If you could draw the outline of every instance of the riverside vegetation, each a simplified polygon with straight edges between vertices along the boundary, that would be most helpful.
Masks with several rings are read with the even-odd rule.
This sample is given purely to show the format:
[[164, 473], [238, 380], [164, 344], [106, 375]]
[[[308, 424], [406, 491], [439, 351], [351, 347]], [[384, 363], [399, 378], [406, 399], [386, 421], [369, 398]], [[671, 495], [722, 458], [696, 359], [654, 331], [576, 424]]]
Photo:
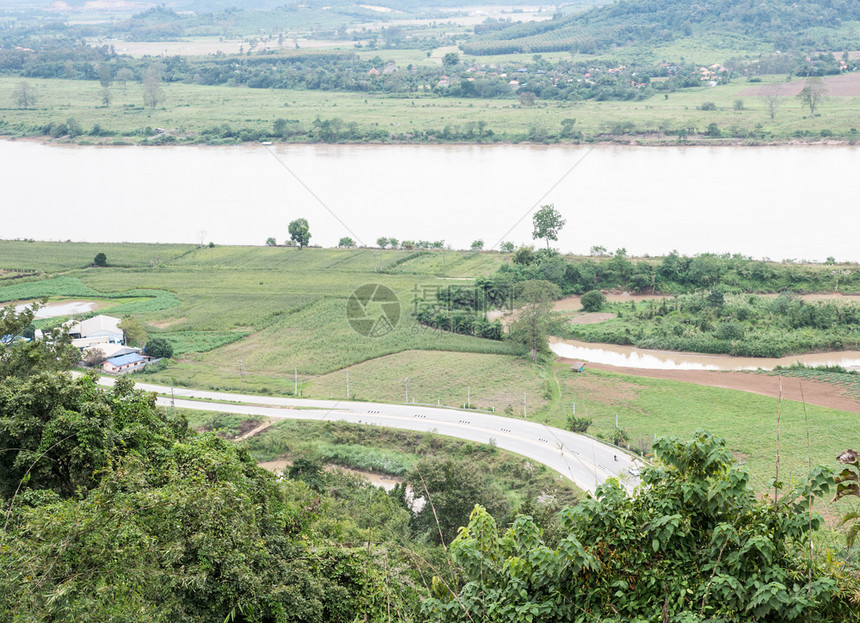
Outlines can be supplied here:
[[[338, 3], [331, 7], [286, 5], [272, 11], [230, 10], [188, 14], [162, 6], [104, 24], [61, 24], [34, 13], [0, 27], [0, 84], [11, 96], [0, 122], [2, 134], [87, 142], [196, 143], [228, 144], [245, 141], [378, 142], [610, 141], [679, 142], [765, 142], [795, 140], [856, 140], [857, 92], [815, 84], [823, 96], [813, 106], [778, 87], [788, 80], [851, 76], [856, 67], [858, 13], [852, 2], [811, 2], [802, 13], [785, 0], [755, 8], [709, 0], [693, 15], [682, 1], [666, 2], [657, 10], [642, 0], [621, 7], [599, 7], [579, 14], [589, 3], [573, 3], [543, 22], [516, 23], [495, 19], [467, 28], [457, 24], [457, 15], [445, 22], [431, 22], [441, 14], [432, 8], [401, 7], [403, 23], [383, 24], [393, 18], [363, 6]], [[107, 41], [218, 42], [218, 38], [245, 37], [239, 54], [136, 56], [120, 53]], [[312, 50], [300, 47], [300, 37], [331, 43]], [[740, 95], [747, 86], [760, 86], [773, 95]], [[422, 15], [425, 21], [411, 24], [407, 15]], [[330, 24], [335, 15], [345, 23]]]

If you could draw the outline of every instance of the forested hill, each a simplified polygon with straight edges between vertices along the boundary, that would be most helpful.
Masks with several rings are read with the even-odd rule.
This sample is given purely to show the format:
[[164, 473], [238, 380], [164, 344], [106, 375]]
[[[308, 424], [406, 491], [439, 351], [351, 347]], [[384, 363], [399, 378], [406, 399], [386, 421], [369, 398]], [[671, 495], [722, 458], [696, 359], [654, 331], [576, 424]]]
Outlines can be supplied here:
[[800, 3], [790, 0], [701, 0], [697, 2], [686, 0], [622, 0], [572, 16], [559, 16], [551, 21], [514, 25], [500, 29], [497, 25], [476, 28], [477, 37], [462, 46], [465, 52], [473, 54], [490, 54], [524, 52], [571, 51], [583, 53], [592, 53], [620, 46], [668, 43], [679, 37], [702, 35], [725, 36], [770, 44], [776, 50], [811, 48], [836, 50], [855, 49], [860, 41], [857, 28], [843, 28], [849, 22], [860, 20], [860, 3], [855, 0], [810, 0]]

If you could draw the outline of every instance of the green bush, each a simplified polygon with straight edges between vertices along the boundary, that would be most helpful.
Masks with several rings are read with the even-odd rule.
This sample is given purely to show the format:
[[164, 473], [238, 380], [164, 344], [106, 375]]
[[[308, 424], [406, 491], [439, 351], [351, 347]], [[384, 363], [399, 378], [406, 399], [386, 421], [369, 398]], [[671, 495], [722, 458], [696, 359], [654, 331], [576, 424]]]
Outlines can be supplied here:
[[581, 304], [583, 309], [588, 312], [596, 312], [601, 310], [606, 303], [606, 297], [598, 290], [591, 290], [583, 295], [581, 298]]

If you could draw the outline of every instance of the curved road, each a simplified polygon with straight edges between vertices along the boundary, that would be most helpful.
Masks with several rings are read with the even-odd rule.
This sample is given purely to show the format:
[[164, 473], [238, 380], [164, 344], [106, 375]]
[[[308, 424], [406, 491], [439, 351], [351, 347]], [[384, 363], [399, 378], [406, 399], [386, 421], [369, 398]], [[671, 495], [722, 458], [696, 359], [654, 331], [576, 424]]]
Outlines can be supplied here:
[[[573, 481], [579, 488], [593, 493], [597, 485], [610, 478], [617, 477], [629, 491], [638, 484], [638, 478], [630, 475], [628, 470], [643, 465], [640, 461], [612, 446], [586, 436], [547, 426], [541, 423], [478, 412], [405, 404], [401, 405], [345, 401], [303, 399], [257, 396], [168, 387], [136, 382], [136, 389], [158, 393], [157, 404], [187, 409], [206, 410], [288, 419], [340, 421], [435, 433], [481, 443], [494, 443], [499, 448], [520, 454], [547, 466]], [[114, 378], [102, 377], [98, 383], [108, 386], [113, 385]]]

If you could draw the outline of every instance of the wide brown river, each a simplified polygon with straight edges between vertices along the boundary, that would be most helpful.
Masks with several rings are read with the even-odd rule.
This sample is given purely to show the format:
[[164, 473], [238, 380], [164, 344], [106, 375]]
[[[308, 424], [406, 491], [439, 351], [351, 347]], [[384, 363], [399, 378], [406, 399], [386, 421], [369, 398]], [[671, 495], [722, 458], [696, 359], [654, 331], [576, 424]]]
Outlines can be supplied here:
[[0, 141], [0, 201], [3, 216], [0, 237], [87, 241], [198, 242], [200, 238], [222, 244], [262, 244], [270, 235], [283, 242], [289, 221], [302, 216], [309, 220], [313, 244], [332, 246], [344, 235], [370, 246], [381, 236], [409, 239], [444, 240], [457, 249], [481, 238], [489, 249], [502, 240], [531, 244], [531, 209], [552, 202], [568, 220], [557, 244], [562, 251], [586, 253], [592, 245], [626, 249], [630, 255], [717, 252], [740, 253], [758, 258], [860, 261], [860, 221], [856, 187], [860, 150], [856, 147], [675, 147], [671, 148], [501, 145], [495, 146], [401, 146], [255, 145], [235, 147], [115, 147], [55, 146], [27, 141]]

